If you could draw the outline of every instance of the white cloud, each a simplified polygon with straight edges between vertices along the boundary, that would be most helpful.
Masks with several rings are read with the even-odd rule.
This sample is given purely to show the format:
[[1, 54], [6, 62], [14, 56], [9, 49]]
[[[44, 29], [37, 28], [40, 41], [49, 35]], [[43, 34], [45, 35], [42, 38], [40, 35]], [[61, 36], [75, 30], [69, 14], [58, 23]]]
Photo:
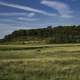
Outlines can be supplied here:
[[15, 12], [10, 12], [12, 13], [0, 13], [0, 16], [14, 16], [19, 15], [22, 16], [27, 14], [25, 13], [21, 13], [17, 12], [19, 13]]
[[18, 20], [25, 21], [37, 21], [39, 19], [31, 18], [30, 18], [18, 17]]
[[57, 10], [60, 16], [61, 14], [61, 17], [65, 17], [68, 18], [73, 16], [70, 15], [72, 12], [70, 8], [67, 4], [61, 2], [55, 1], [43, 0], [41, 2], [41, 4], [42, 4], [52, 8]]
[[37, 9], [26, 6], [19, 5], [15, 4], [6, 3], [2, 2], [0, 2], [0, 5], [11, 7], [24, 10], [27, 11], [29, 11], [41, 14], [49, 16], [56, 16], [56, 14], [52, 14], [44, 11], [42, 10]]
[[61, 17], [66, 18], [72, 18], [73, 16], [68, 14], [64, 14], [62, 15], [61, 16]]
[[9, 13], [0, 13], [0, 16], [24, 16], [31, 17], [35, 16], [35, 13], [30, 13], [22, 12], [24, 13], [15, 12], [11, 12]]
[[29, 12], [28, 17], [32, 17], [35, 16], [35, 13], [30, 13]]

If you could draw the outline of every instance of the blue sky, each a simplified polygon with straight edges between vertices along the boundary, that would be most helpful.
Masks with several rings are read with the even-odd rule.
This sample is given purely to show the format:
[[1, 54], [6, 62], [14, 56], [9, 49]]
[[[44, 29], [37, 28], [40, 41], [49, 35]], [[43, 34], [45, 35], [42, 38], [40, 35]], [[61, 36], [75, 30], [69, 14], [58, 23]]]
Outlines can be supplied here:
[[0, 38], [1, 38], [5, 35], [12, 32], [13, 31], [17, 29], [24, 29], [31, 28], [46, 27], [49, 25], [54, 25], [52, 26], [61, 25], [79, 25], [80, 23], [80, 0], [0, 0]]

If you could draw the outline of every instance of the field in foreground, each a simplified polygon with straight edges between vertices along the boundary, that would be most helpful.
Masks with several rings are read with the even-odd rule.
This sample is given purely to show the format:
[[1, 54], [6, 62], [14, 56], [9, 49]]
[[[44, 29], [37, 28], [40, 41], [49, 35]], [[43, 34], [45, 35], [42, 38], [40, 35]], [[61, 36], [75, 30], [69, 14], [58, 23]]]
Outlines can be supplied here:
[[52, 45], [0, 45], [0, 80], [80, 80], [80, 44], [54, 44]]

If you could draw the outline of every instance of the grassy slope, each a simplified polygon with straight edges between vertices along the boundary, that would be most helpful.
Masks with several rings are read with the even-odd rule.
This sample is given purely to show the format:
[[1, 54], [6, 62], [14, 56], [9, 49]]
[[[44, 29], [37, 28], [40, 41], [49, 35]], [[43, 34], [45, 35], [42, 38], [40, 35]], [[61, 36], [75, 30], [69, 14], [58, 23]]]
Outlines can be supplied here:
[[0, 80], [80, 80], [80, 44], [54, 44], [52, 45], [0, 45]]

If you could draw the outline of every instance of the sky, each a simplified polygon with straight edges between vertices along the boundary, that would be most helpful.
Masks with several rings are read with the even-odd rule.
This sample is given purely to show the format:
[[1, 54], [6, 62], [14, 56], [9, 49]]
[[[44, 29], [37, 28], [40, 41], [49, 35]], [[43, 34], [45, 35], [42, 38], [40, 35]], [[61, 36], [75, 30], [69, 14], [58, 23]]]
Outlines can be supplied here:
[[46, 27], [50, 25], [54, 26], [61, 25], [80, 25], [80, 0], [0, 0], [0, 38], [2, 38], [6, 35], [14, 31], [14, 30], [23, 29], [28, 29], [35, 28]]

